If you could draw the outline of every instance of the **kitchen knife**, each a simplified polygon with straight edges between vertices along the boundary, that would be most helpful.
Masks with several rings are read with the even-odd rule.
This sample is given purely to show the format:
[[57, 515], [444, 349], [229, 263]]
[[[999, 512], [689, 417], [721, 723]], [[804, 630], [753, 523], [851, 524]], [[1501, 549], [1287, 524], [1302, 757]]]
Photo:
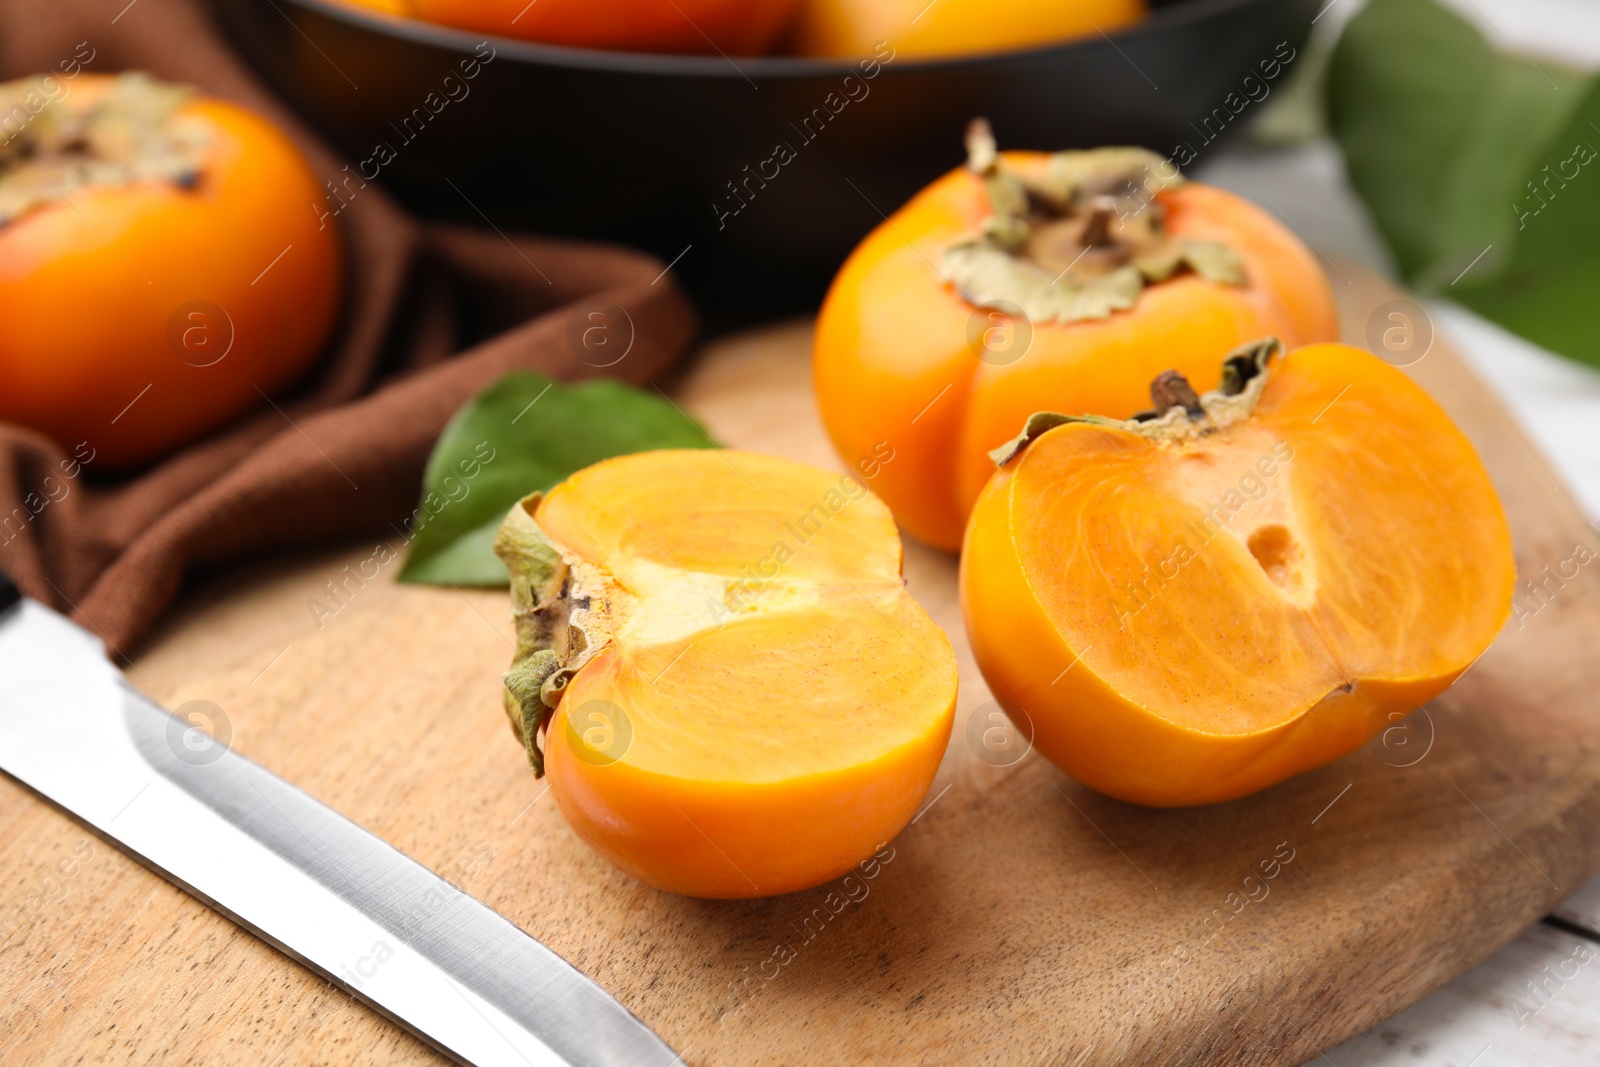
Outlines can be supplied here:
[[168, 712], [135, 690], [105, 657], [99, 639], [40, 603], [21, 597], [9, 579], [0, 573], [0, 769], [59, 806], [142, 863], [460, 1062], [476, 1064], [668, 1067], [680, 1061], [674, 1051], [589, 978], [512, 923], [352, 822]]

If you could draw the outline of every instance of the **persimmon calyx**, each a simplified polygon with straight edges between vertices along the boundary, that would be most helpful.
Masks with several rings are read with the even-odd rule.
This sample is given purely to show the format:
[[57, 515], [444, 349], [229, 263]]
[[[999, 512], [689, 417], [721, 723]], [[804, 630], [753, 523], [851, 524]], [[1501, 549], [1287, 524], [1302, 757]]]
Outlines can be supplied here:
[[1064, 424], [1083, 423], [1140, 434], [1153, 440], [1175, 442], [1206, 435], [1249, 418], [1255, 411], [1270, 374], [1269, 365], [1283, 353], [1283, 346], [1276, 337], [1269, 337], [1245, 344], [1229, 353], [1223, 360], [1220, 387], [1198, 396], [1183, 376], [1175, 371], [1164, 371], [1153, 380], [1150, 393], [1155, 407], [1124, 421], [1096, 415], [1073, 415], [1047, 411], [1034, 413], [1027, 420], [1020, 435], [988, 453], [997, 466], [1004, 466], [1044, 433]]
[[543, 752], [539, 740], [573, 675], [612, 640], [612, 583], [599, 569], [583, 561], [565, 556], [546, 537], [532, 517], [543, 495], [535, 492], [514, 505], [500, 525], [493, 547], [506, 566], [510, 579], [510, 596], [518, 641], [512, 666], [504, 675], [504, 706], [513, 729], [525, 747], [536, 778], [543, 775]]
[[1007, 169], [986, 119], [972, 121], [967, 132], [968, 168], [983, 179], [992, 211], [979, 233], [959, 239], [945, 251], [940, 269], [959, 294], [974, 306], [1023, 311], [1033, 322], [1105, 319], [1115, 311], [1132, 309], [1146, 286], [1162, 282], [1185, 270], [1220, 284], [1243, 286], [1248, 281], [1241, 256], [1226, 244], [1171, 235], [1165, 231], [1165, 209], [1154, 194], [1183, 184], [1185, 180], [1170, 161], [1141, 147], [1113, 147], [1056, 153], [1044, 175], [1026, 176]]
[[189, 189], [198, 181], [212, 137], [206, 123], [177, 114], [192, 92], [188, 87], [162, 83], [139, 71], [117, 75], [103, 93], [85, 108], [67, 107], [59, 86], [52, 92], [44, 77], [25, 78], [0, 84], [0, 114], [27, 116], [21, 129], [0, 148], [0, 226], [83, 189], [125, 186], [145, 182], [165, 182]]

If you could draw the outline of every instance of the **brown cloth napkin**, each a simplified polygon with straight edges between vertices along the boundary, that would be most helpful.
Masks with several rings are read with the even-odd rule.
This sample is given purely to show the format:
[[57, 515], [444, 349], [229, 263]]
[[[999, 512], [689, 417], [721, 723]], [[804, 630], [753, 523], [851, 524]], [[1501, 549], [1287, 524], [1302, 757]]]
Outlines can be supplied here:
[[[373, 185], [339, 214], [349, 263], [344, 324], [308, 384], [232, 425], [128, 481], [96, 485], [91, 466], [73, 480], [61, 479], [66, 451], [37, 433], [0, 422], [0, 518], [29, 516], [0, 527], [0, 565], [27, 594], [67, 612], [99, 634], [113, 652], [124, 655], [174, 599], [187, 572], [381, 529], [412, 512], [430, 447], [450, 414], [479, 390], [509, 370], [527, 368], [569, 379], [606, 374], [646, 382], [673, 363], [693, 337], [696, 320], [685, 298], [657, 260], [643, 254], [603, 245], [526, 238], [419, 222]], [[344, 164], [273, 97], [228, 46], [196, 0], [0, 0], [0, 79], [58, 71], [61, 60], [93, 53], [83, 70], [102, 74], [137, 68], [242, 103], [273, 119], [296, 140], [320, 176], [337, 176]], [[634, 343], [622, 363], [601, 370], [585, 361], [573, 324], [608, 302], [626, 311], [634, 326]], [[457, 352], [469, 330], [490, 337]]]

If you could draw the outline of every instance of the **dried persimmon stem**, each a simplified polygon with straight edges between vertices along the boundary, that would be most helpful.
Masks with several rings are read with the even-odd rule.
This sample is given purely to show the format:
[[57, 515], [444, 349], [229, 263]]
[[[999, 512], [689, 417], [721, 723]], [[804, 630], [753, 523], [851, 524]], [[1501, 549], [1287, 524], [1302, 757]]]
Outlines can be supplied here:
[[1164, 413], [1174, 407], [1182, 407], [1192, 419], [1204, 417], [1205, 411], [1198, 395], [1184, 376], [1175, 370], [1167, 370], [1158, 375], [1151, 383], [1150, 394], [1157, 413]]

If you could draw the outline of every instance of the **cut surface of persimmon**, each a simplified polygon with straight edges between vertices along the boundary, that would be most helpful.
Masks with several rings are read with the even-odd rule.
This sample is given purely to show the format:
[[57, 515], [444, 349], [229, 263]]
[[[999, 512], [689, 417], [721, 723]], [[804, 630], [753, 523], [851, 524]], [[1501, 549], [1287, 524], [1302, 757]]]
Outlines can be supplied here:
[[340, 243], [317, 178], [292, 141], [269, 121], [243, 108], [132, 72], [114, 76], [82, 74], [68, 86], [46, 76], [0, 84], [0, 110], [29, 117], [0, 150], [0, 362], [0, 418], [31, 426], [73, 451], [86, 444], [98, 471], [143, 465], [215, 429], [297, 380], [318, 355], [335, 327], [344, 283]]
[[1508, 526], [1493, 486], [1470, 442], [1431, 398], [1402, 373], [1366, 352], [1340, 345], [1315, 345], [1275, 359], [1276, 342], [1262, 342], [1229, 358], [1220, 389], [1199, 399], [1177, 375], [1163, 375], [1152, 389], [1162, 414], [1129, 421], [1036, 415], [1018, 440], [995, 452], [1002, 465], [976, 505], [961, 557], [963, 610], [977, 661], [1002, 707], [1030, 727], [1040, 752], [1085, 784], [1118, 798], [1159, 807], [1214, 802], [1248, 794], [1348, 753], [1442, 691], [1488, 647], [1508, 617], [1516, 574]]
[[806, 888], [843, 873], [901, 830], [923, 798], [949, 741], [957, 672], [949, 639], [905, 591], [898, 534], [888, 510], [858, 480], [782, 459], [734, 451], [663, 450], [605, 460], [511, 509], [495, 544], [511, 575], [519, 635], [517, 659], [507, 677], [507, 710], [537, 772], [548, 773], [556, 801], [576, 834], [622, 870], [658, 888], [703, 897], [760, 897]]
[[1337, 338], [1333, 293], [1311, 253], [1290, 231], [1256, 206], [1224, 190], [1185, 180], [1171, 161], [1137, 147], [1074, 152], [999, 152], [986, 124], [975, 121], [968, 135], [969, 163], [934, 182], [871, 233], [853, 252], [830, 287], [816, 325], [813, 376], [820, 410], [835, 448], [853, 463], [887, 439], [898, 455], [874, 486], [906, 531], [937, 548], [957, 549], [970, 509], [994, 468], [987, 452], [1011, 437], [1031, 413], [1047, 410], [1128, 418], [1145, 405], [1148, 383], [1160, 371], [1174, 367], [1202, 391], [1217, 385], [1217, 354], [1262, 336], [1277, 336], [1292, 348]]

